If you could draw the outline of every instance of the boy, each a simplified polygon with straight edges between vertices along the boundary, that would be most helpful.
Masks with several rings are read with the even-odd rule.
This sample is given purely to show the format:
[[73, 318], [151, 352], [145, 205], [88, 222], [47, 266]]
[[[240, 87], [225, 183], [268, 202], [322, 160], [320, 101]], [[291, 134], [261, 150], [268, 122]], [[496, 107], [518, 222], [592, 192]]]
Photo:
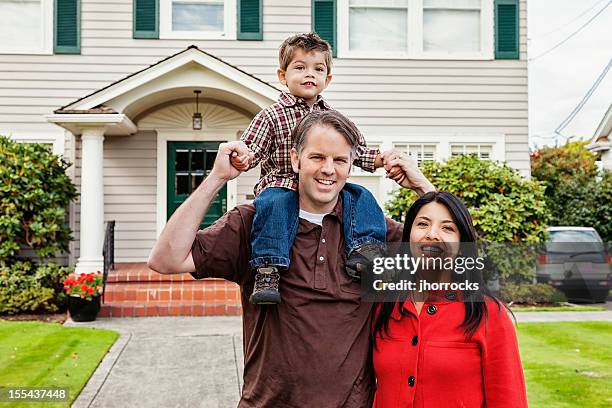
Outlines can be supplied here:
[[[233, 156], [231, 160], [233, 166], [242, 171], [254, 167], [261, 161], [261, 177], [255, 188], [256, 198], [254, 202], [256, 211], [251, 234], [251, 267], [256, 271], [254, 290], [249, 300], [254, 304], [276, 304], [281, 302], [279, 287], [280, 273], [289, 267], [289, 252], [296, 235], [299, 217], [320, 225], [325, 214], [313, 214], [300, 210], [297, 196], [297, 178], [291, 167], [290, 152], [294, 145], [291, 133], [301, 118], [314, 110], [328, 110], [333, 109], [319, 96], [332, 79], [331, 70], [332, 58], [329, 44], [314, 33], [295, 35], [285, 40], [279, 50], [279, 67], [277, 74], [280, 82], [288, 88], [289, 93], [283, 92], [276, 103], [258, 113], [241, 137], [253, 154], [249, 156]], [[347, 273], [357, 281], [373, 257], [383, 256], [386, 233], [386, 224], [382, 211], [369, 191], [358, 185], [347, 183], [342, 191], [344, 235], [348, 257], [346, 264]], [[379, 149], [368, 149], [362, 135], [354, 164], [370, 172], [383, 165]], [[332, 184], [334, 180], [317, 180], [323, 186]]]

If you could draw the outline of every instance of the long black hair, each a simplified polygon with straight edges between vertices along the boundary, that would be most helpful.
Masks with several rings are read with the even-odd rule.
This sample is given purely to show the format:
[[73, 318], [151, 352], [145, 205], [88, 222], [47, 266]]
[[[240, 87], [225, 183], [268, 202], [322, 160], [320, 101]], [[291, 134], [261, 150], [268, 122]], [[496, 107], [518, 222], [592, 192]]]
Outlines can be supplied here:
[[[402, 247], [406, 250], [409, 243], [412, 225], [422, 207], [432, 202], [436, 202], [445, 206], [451, 214], [454, 222], [457, 226], [461, 243], [471, 243], [475, 245], [468, 245], [462, 244], [462, 256], [477, 258], [476, 237], [477, 237], [469, 211], [458, 197], [446, 191], [427, 193], [415, 201], [407, 212], [404, 225], [402, 241]], [[501, 302], [490, 293], [485, 284], [481, 273], [474, 270], [467, 270], [464, 279], [478, 283], [480, 290], [473, 293], [464, 294], [465, 317], [461, 325], [464, 329], [466, 338], [470, 338], [477, 330], [482, 320], [487, 318], [487, 309], [484, 302], [486, 298], [495, 302], [501, 309]], [[404, 301], [397, 300], [390, 302], [383, 302], [379, 304], [378, 313], [374, 323], [373, 333], [375, 346], [376, 336], [388, 335], [389, 320], [395, 306], [403, 316], [403, 309]], [[453, 274], [454, 279], [458, 274]]]

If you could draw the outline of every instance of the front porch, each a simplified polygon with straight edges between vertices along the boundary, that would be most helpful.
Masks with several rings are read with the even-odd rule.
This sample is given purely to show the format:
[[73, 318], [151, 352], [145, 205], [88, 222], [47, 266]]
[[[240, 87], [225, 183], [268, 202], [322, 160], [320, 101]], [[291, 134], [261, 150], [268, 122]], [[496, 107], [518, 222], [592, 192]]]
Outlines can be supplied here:
[[131, 317], [154, 316], [202, 316], [219, 315], [230, 316], [241, 315], [240, 289], [236, 284], [220, 279], [213, 279], [195, 280], [189, 274], [171, 275], [160, 274], [148, 268], [146, 263], [117, 263], [114, 270], [109, 271], [100, 317]]

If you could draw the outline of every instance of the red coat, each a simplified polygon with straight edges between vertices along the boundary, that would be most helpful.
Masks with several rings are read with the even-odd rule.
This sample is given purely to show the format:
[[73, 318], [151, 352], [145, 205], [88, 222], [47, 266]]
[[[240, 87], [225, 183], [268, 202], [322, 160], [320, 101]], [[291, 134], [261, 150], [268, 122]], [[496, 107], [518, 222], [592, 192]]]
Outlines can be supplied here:
[[486, 324], [484, 318], [474, 335], [467, 341], [464, 336], [464, 328], [460, 326], [464, 318], [465, 308], [462, 302], [443, 301], [424, 304], [418, 316], [413, 302], [406, 302], [403, 309], [409, 314], [402, 316], [396, 306], [389, 322], [389, 333], [391, 337], [377, 338], [373, 356], [377, 382], [374, 408], [451, 408], [456, 407], [475, 408], [479, 407], [496, 408], [523, 408], [527, 406], [524, 378], [520, 360], [516, 335], [513, 323], [503, 305], [500, 311], [494, 302], [486, 302], [488, 313]]

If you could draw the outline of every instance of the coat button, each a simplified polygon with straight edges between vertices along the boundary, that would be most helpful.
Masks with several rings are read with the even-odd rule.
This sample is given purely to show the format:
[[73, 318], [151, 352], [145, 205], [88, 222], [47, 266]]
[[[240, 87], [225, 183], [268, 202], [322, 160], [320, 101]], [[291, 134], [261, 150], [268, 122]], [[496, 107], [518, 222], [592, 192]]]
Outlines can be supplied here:
[[414, 336], [412, 339], [412, 342], [411, 342], [413, 346], [416, 346], [418, 343], [418, 336]]
[[456, 296], [456, 292], [452, 291], [448, 291], [450, 292], [446, 292], [445, 296], [447, 300], [452, 301], [456, 300], [457, 294]]
[[415, 378], [414, 376], [410, 376], [408, 379], [408, 384], [410, 387], [414, 387], [415, 382]]
[[437, 311], [437, 307], [435, 305], [431, 304], [427, 306], [427, 313], [430, 315], [434, 315]]

